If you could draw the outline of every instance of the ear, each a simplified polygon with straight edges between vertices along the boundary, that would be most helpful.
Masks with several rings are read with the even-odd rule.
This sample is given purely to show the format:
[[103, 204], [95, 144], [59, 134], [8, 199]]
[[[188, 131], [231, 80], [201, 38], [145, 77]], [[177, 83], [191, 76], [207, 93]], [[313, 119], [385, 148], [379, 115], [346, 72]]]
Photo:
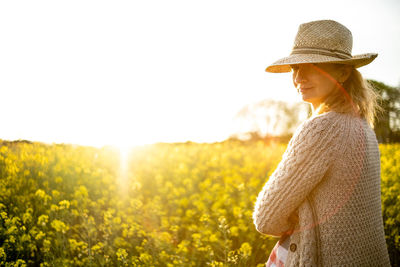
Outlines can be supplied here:
[[344, 66], [340, 69], [339, 78], [338, 76], [338, 81], [342, 83], [346, 82], [347, 80], [350, 76], [352, 72], [354, 67], [350, 65], [342, 65]]

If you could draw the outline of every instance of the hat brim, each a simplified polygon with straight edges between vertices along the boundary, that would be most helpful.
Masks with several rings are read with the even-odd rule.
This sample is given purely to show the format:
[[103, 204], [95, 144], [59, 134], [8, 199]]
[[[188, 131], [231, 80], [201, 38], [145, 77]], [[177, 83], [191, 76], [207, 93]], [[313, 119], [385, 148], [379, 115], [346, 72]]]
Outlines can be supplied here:
[[356, 68], [366, 65], [372, 62], [376, 58], [378, 54], [374, 53], [368, 53], [366, 54], [356, 55], [349, 59], [341, 59], [336, 57], [317, 54], [293, 54], [287, 57], [281, 59], [275, 62], [266, 68], [265, 72], [278, 73], [283, 73], [292, 71], [290, 65], [312, 63], [331, 63], [352, 65]]

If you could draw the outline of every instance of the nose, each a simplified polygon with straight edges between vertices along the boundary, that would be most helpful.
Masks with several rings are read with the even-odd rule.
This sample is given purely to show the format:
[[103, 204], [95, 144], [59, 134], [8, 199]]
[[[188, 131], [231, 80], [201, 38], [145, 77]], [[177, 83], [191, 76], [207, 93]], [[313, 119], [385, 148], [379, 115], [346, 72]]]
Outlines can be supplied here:
[[293, 77], [293, 81], [297, 84], [306, 82], [306, 77], [304, 71], [302, 67], [300, 67], [295, 70], [294, 69]]

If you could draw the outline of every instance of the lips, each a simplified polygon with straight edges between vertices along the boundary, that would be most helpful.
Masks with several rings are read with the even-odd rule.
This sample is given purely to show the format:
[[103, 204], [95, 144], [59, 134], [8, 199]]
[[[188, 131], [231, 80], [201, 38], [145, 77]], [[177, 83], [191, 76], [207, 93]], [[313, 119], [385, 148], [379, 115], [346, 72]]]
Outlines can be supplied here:
[[309, 90], [313, 88], [311, 87], [300, 87], [299, 90], [299, 92], [303, 93], [308, 91]]

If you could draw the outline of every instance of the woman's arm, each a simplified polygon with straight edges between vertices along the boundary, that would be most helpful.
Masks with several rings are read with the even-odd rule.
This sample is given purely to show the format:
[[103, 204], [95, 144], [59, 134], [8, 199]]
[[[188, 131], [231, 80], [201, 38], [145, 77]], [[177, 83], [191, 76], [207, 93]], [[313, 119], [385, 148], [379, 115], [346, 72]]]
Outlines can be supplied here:
[[339, 137], [343, 135], [344, 130], [337, 118], [337, 113], [319, 116], [311, 119], [306, 122], [297, 130], [289, 144], [287, 149], [280, 163], [259, 194], [256, 202], [253, 217], [254, 223], [258, 231], [265, 234], [279, 236], [286, 232], [294, 227], [296, 216], [296, 210], [309, 194], [321, 180], [328, 169], [332, 161], [333, 155], [340, 147], [343, 142]]

